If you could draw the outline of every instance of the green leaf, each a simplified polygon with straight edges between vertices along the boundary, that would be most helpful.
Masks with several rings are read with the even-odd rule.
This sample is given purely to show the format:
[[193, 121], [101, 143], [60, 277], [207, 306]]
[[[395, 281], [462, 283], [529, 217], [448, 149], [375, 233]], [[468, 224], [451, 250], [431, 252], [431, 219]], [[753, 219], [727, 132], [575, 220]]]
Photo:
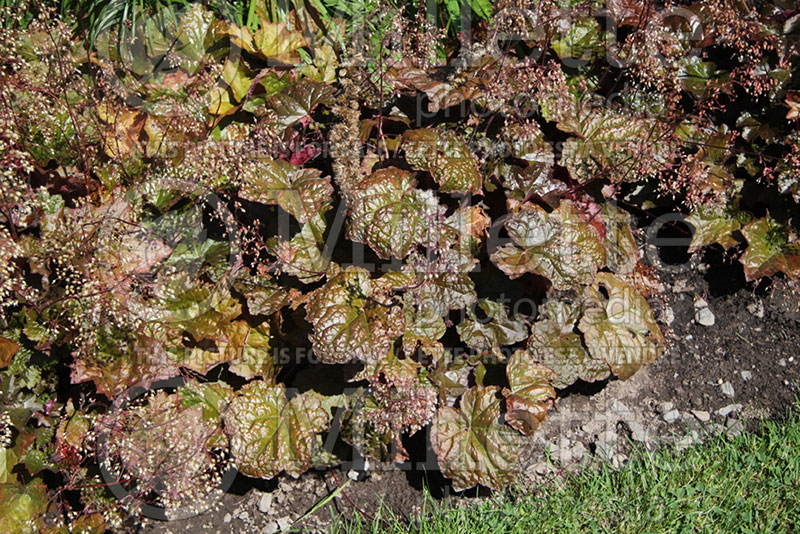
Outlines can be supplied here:
[[403, 147], [405, 151], [407, 161], [416, 169], [430, 172], [433, 177], [439, 185], [440, 191], [444, 193], [481, 193], [482, 181], [477, 158], [461, 136], [451, 130], [439, 129], [435, 130], [427, 129], [416, 129], [403, 132]]
[[552, 48], [558, 55], [560, 59], [568, 58], [589, 59], [605, 50], [604, 45], [603, 34], [600, 26], [594, 18], [583, 18], [570, 22], [569, 29], [562, 35], [558, 35], [554, 37], [551, 43]]
[[479, 263], [475, 258], [452, 249], [446, 249], [441, 251], [435, 259], [417, 254], [410, 255], [407, 265], [403, 267], [403, 272], [413, 277], [415, 283], [409, 287], [408, 292], [415, 300], [418, 305], [430, 307], [438, 316], [446, 316], [450, 310], [457, 310], [473, 304], [476, 300], [475, 285], [468, 273]]
[[524, 351], [518, 350], [510, 357], [506, 367], [506, 371], [510, 388], [504, 391], [507, 409], [506, 420], [508, 424], [526, 436], [532, 435], [545, 419], [548, 401], [555, 399], [556, 393], [550, 382], [555, 378], [555, 373], [543, 365], [534, 363], [529, 355]]
[[735, 246], [738, 242], [732, 235], [734, 231], [741, 229], [743, 213], [737, 213], [725, 206], [712, 204], [699, 206], [684, 220], [695, 228], [688, 251], [693, 252], [713, 243], [718, 243], [726, 249]]
[[238, 280], [232, 285], [236, 291], [244, 296], [247, 302], [247, 309], [251, 315], [270, 315], [278, 311], [289, 303], [289, 290], [283, 287], [267, 276], [254, 276], [244, 279]]
[[493, 3], [489, 0], [468, 0], [470, 6], [475, 13], [481, 18], [487, 21], [491, 20], [493, 9]]
[[25, 534], [39, 532], [42, 525], [42, 519], [47, 510], [49, 502], [44, 487], [44, 482], [39, 479], [34, 479], [26, 486], [14, 483], [0, 484], [0, 532]]
[[182, 398], [182, 407], [187, 408], [195, 406], [201, 406], [204, 421], [216, 422], [221, 420], [230, 402], [234, 395], [232, 388], [225, 382], [205, 382], [203, 383], [192, 380], [183, 386], [178, 391]]
[[254, 73], [248, 69], [241, 59], [231, 60], [230, 58], [226, 60], [223, 68], [222, 77], [232, 91], [237, 102], [241, 102], [247, 94], [254, 80]]
[[[642, 365], [655, 361], [662, 351], [664, 339], [655, 321], [651, 308], [643, 296], [631, 285], [620, 280], [610, 273], [599, 273], [595, 285], [589, 288], [589, 293], [596, 306], [586, 310], [578, 325], [593, 359], [606, 361], [615, 375], [624, 380], [632, 376]], [[600, 286], [604, 287], [608, 298], [600, 292]]]
[[361, 183], [353, 193], [353, 202], [349, 217], [348, 236], [351, 240], [368, 244], [380, 258], [387, 259], [391, 257], [404, 258], [418, 245], [430, 246], [436, 243], [438, 238], [437, 225], [444, 216], [444, 209], [440, 206], [432, 192], [415, 189], [416, 182], [412, 174], [393, 167], [377, 171]]
[[407, 294], [405, 300], [403, 309], [406, 327], [403, 336], [403, 350], [406, 355], [413, 355], [418, 346], [422, 347], [426, 352], [438, 352], [442, 345], [437, 341], [446, 333], [446, 326], [444, 321], [437, 311], [435, 307], [423, 303], [415, 305], [411, 296]]
[[230, 362], [229, 370], [234, 373], [247, 379], [259, 376], [266, 378], [273, 378], [275, 374], [273, 359], [270, 348], [270, 332], [269, 323], [263, 323], [253, 328], [246, 321], [234, 321], [227, 324], [221, 325], [213, 340], [215, 347], [211, 349], [203, 345], [182, 353], [187, 355], [179, 361], [182, 366], [204, 374], [220, 363]]
[[323, 205], [331, 201], [333, 190], [329, 177], [322, 177], [322, 172], [316, 169], [305, 168], [280, 160], [268, 160], [258, 167], [260, 172], [245, 177], [240, 191], [241, 197], [248, 200], [270, 204], [278, 204], [302, 223], [308, 222], [314, 216], [319, 213]]
[[310, 336], [314, 352], [325, 363], [345, 363], [353, 359], [376, 361], [387, 357], [392, 348], [393, 340], [403, 334], [404, 324], [402, 309], [388, 302], [385, 296], [373, 289], [373, 283], [366, 269], [351, 266], [331, 279], [322, 287], [312, 293], [306, 305], [306, 318], [314, 327]]
[[610, 373], [610, 367], [604, 360], [591, 358], [583, 345], [580, 335], [573, 330], [580, 316], [580, 306], [558, 302], [549, 302], [545, 309], [545, 318], [533, 324], [532, 331], [527, 343], [527, 349], [533, 359], [555, 372], [555, 377], [550, 381], [555, 388], [566, 388], [579, 379], [589, 382], [606, 379]]
[[[213, 27], [215, 20], [214, 14], [209, 10], [205, 9], [201, 4], [192, 4], [188, 11], [181, 19], [177, 34], [181, 44], [176, 49], [177, 54], [188, 58], [194, 62], [198, 62], [204, 58], [207, 49], [214, 45], [215, 34]], [[181, 62], [183, 66], [189, 66], [185, 62]], [[191, 74], [195, 69], [187, 69]]]
[[468, 346], [480, 351], [496, 348], [505, 345], [510, 345], [527, 338], [527, 326], [522, 319], [515, 317], [509, 318], [506, 308], [503, 304], [488, 300], [482, 300], [476, 305], [487, 315], [486, 319], [477, 319], [474, 307], [467, 308], [467, 318], [457, 325], [456, 329], [460, 337]]
[[638, 248], [632, 232], [630, 221], [630, 214], [618, 208], [609, 202], [605, 202], [602, 209], [603, 220], [605, 224], [605, 235], [604, 242], [608, 267], [617, 274], [628, 274], [633, 272], [639, 258]]
[[800, 278], [800, 244], [790, 238], [787, 228], [768, 216], [751, 222], [743, 227], [742, 231], [748, 245], [740, 260], [743, 265], [747, 280], [754, 280], [764, 276], [770, 276], [778, 272], [783, 272], [790, 278]]
[[331, 265], [331, 259], [324, 254], [324, 235], [327, 225], [324, 212], [331, 206], [326, 206], [323, 210], [305, 224], [297, 234], [289, 241], [278, 241], [276, 245], [270, 247], [270, 251], [276, 255], [281, 266], [282, 271], [297, 277], [302, 283], [312, 283], [321, 279], [326, 273]]
[[605, 250], [597, 232], [582, 220], [571, 202], [564, 200], [555, 211], [548, 214], [542, 207], [528, 203], [523, 204], [505, 221], [505, 226], [514, 244], [503, 245], [490, 258], [504, 272], [513, 279], [530, 272], [547, 277], [556, 289], [568, 289], [591, 282], [599, 268], [605, 264]]
[[688, 55], [680, 60], [681, 71], [678, 76], [681, 85], [683, 89], [698, 97], [704, 96], [708, 88], [708, 82], [716, 72], [716, 64], [713, 62], [702, 61], [701, 57], [697, 55]]
[[508, 487], [515, 479], [514, 465], [522, 445], [521, 437], [512, 429], [501, 422], [500, 402], [498, 398], [499, 388], [495, 386], [483, 387], [474, 385], [461, 397], [460, 408], [444, 407], [438, 410], [431, 425], [431, 445], [438, 458], [438, 463], [444, 475], [452, 479], [454, 490], [463, 490], [479, 484], [498, 490]]
[[17, 475], [12, 472], [18, 461], [18, 457], [12, 449], [0, 448], [0, 484], [12, 483], [17, 481]]
[[[567, 168], [573, 179], [581, 183], [597, 178], [602, 178], [615, 182], [636, 182], [644, 178], [644, 174], [657, 172], [659, 166], [652, 163], [657, 162], [666, 164], [670, 153], [669, 143], [659, 141], [655, 122], [651, 122], [618, 112], [607, 110], [599, 110], [585, 106], [576, 105], [563, 114], [555, 117], [558, 121], [558, 129], [578, 135], [567, 139], [564, 145], [560, 164]], [[638, 165], [640, 161], [648, 161], [648, 168], [643, 168]]]
[[332, 103], [332, 99], [335, 93], [334, 89], [329, 85], [304, 78], [269, 98], [265, 101], [274, 111], [281, 126], [288, 127], [300, 121], [310, 117], [315, 108], [320, 105], [328, 105]]
[[246, 27], [230, 26], [229, 32], [231, 43], [263, 59], [286, 64], [300, 64], [299, 49], [304, 47], [308, 44], [306, 38], [298, 31], [288, 29], [286, 22], [272, 23], [262, 19], [259, 28], [253, 33]]
[[301, 393], [287, 401], [283, 384], [271, 385], [261, 380], [245, 384], [232, 401], [224, 417], [226, 431], [231, 435], [231, 452], [237, 463], [238, 470], [248, 476], [260, 478], [271, 478], [283, 471], [296, 478], [308, 469], [315, 445], [315, 436], [329, 425], [330, 415], [323, 407], [319, 396], [312, 392]]

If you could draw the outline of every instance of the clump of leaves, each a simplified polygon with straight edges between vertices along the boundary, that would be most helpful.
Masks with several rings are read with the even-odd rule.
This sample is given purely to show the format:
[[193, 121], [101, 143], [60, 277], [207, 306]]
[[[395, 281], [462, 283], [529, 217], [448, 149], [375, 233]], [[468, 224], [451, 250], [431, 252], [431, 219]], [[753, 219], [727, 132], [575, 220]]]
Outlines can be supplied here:
[[[340, 44], [347, 22], [300, 5], [275, 20], [259, 9], [250, 24], [222, 19], [198, 4], [162, 24], [133, 26], [127, 42], [110, 33], [97, 36], [97, 54], [75, 42], [64, 24], [44, 18], [25, 30], [3, 29], [0, 59], [0, 143], [4, 165], [0, 203], [0, 405], [14, 429], [1, 442], [5, 521], [44, 521], [47, 510], [40, 473], [46, 470], [81, 498], [80, 515], [98, 531], [121, 511], [97, 486], [97, 464], [126, 492], [128, 512], [149, 503], [176, 514], [212, 498], [229, 461], [248, 476], [270, 478], [344, 460], [333, 455], [345, 443], [378, 460], [413, 461], [404, 438], [428, 428], [440, 468], [458, 490], [481, 484], [498, 490], [516, 481], [518, 450], [543, 422], [560, 391], [575, 383], [628, 378], [660, 355], [665, 342], [647, 298], [652, 282], [639, 250], [643, 220], [669, 207], [684, 211], [693, 229], [690, 252], [719, 245], [740, 256], [746, 278], [800, 275], [798, 242], [796, 82], [789, 72], [797, 62], [797, 14], [774, 4], [757, 13], [709, 1], [685, 8], [689, 22], [662, 18], [629, 2], [609, 2], [608, 11], [625, 36], [602, 55], [607, 36], [594, 18], [578, 12], [553, 35], [538, 23], [560, 14], [563, 2], [538, 2], [529, 17], [499, 16], [477, 27], [472, 44], [443, 39], [439, 50], [451, 67], [432, 69], [429, 57], [399, 58], [413, 40], [377, 36], [368, 62]], [[127, 402], [129, 391], [188, 374], [189, 382]], [[702, 41], [687, 40], [695, 17], [710, 28]], [[409, 29], [408, 12], [393, 10], [385, 20]], [[543, 301], [539, 313], [524, 314], [521, 305]]]

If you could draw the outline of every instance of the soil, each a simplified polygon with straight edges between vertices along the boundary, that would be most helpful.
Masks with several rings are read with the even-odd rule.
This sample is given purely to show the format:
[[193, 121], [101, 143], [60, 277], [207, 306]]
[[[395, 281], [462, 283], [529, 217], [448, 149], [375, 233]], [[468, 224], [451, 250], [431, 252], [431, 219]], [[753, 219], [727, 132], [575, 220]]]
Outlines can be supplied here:
[[[761, 284], [746, 284], [736, 265], [718, 262], [701, 273], [661, 276], [663, 290], [650, 301], [670, 343], [667, 353], [628, 380], [576, 385], [561, 392], [543, 425], [520, 456], [520, 480], [531, 487], [566, 471], [575, 471], [595, 461], [606, 461], [618, 468], [626, 463], [633, 445], [653, 448], [669, 442], [681, 449], [702, 441], [709, 432], [738, 433], [761, 418], [781, 417], [797, 398], [800, 370], [800, 287], [779, 277]], [[424, 509], [423, 483], [427, 484], [433, 497], [460, 501], [488, 493], [475, 490], [456, 496], [436, 470], [405, 471], [391, 465], [372, 465], [368, 471], [313, 471], [296, 480], [285, 477], [265, 483], [241, 478], [210, 512], [181, 521], [144, 523], [140, 530], [148, 533], [209, 532], [276, 532], [290, 528], [322, 532], [336, 514], [373, 516], [381, 503], [401, 517], [410, 517]], [[714, 325], [704, 326], [696, 322], [696, 302], [702, 298], [715, 318]], [[310, 517], [296, 523], [316, 503], [347, 482], [347, 487]]]

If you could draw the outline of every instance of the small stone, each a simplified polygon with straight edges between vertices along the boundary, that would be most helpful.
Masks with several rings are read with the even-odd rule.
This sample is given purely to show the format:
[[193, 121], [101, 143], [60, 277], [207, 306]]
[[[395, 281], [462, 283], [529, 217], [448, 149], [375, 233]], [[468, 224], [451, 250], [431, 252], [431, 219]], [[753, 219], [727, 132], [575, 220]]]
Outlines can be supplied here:
[[742, 434], [744, 430], [744, 424], [740, 420], [733, 418], [728, 418], [725, 423], [725, 432], [730, 436], [736, 436]]
[[695, 309], [708, 308], [708, 304], [706, 300], [701, 297], [699, 297], [695, 299], [694, 304]]
[[673, 293], [680, 293], [685, 292], [691, 289], [691, 287], [687, 279], [677, 279], [673, 285]]
[[663, 420], [668, 423], [673, 423], [680, 419], [680, 412], [674, 409], [664, 413], [662, 416]]
[[258, 509], [263, 513], [268, 513], [271, 511], [273, 500], [273, 495], [270, 493], [264, 493], [261, 497], [258, 504]]
[[657, 408], [657, 412], [661, 414], [671, 411], [674, 409], [674, 405], [672, 402], [666, 401], [668, 402], [663, 402], [658, 404]]
[[354, 481], [358, 481], [360, 476], [358, 471], [352, 469], [348, 471], [347, 476], [350, 479]]
[[278, 526], [281, 531], [285, 531], [289, 529], [291, 527], [292, 523], [292, 522], [291, 518], [287, 516], [288, 517], [283, 517], [278, 519], [277, 522]]
[[752, 379], [752, 373], [749, 371], [745, 370], [740, 372], [743, 381], [748, 381]]
[[699, 324], [703, 326], [713, 326], [715, 323], [715, 317], [709, 308], [705, 307], [697, 310], [695, 314], [695, 321]]
[[702, 422], [707, 422], [710, 420], [710, 416], [709, 412], [701, 410], [691, 410], [692, 415], [697, 419]]
[[631, 416], [631, 410], [623, 403], [618, 400], [614, 400], [611, 405], [611, 410], [616, 414], [623, 417]]
[[786, 360], [782, 358], [778, 361], [778, 365], [782, 367], [787, 367], [787, 365]]
[[758, 318], [763, 318], [765, 313], [764, 306], [761, 301], [757, 301], [751, 303], [747, 305], [747, 309], [750, 313]]
[[274, 521], [270, 521], [262, 528], [261, 533], [262, 534], [273, 534], [279, 531], [280, 529], [279, 525]]
[[724, 407], [717, 410], [717, 414], [722, 417], [726, 417], [731, 414], [740, 412], [742, 409], [742, 405], [737, 403], [738, 404], [730, 404]]
[[230, 513], [226, 513], [223, 518], [223, 522], [226, 524], [230, 523], [232, 521], [232, 517]]
[[720, 389], [722, 394], [727, 397], [732, 398], [734, 397], [735, 393], [734, 389], [730, 382], [726, 381], [727, 382], [723, 382], [720, 386]]
[[586, 454], [588, 452], [585, 446], [581, 442], [577, 442], [571, 449], [572, 456], [575, 461], [581, 460]]
[[538, 474], [543, 475], [547, 474], [548, 470], [547, 464], [544, 462], [539, 462], [541, 463], [537, 463], [534, 467], [534, 471]]
[[611, 459], [613, 455], [613, 445], [604, 441], [595, 441], [595, 454], [601, 459], [606, 461]]
[[635, 421], [630, 421], [627, 423], [631, 433], [631, 439], [637, 442], [644, 443], [648, 441], [648, 436], [647, 432], [643, 426], [639, 423]]
[[678, 449], [683, 449], [687, 448], [695, 443], [695, 439], [691, 435], [687, 435], [677, 441], [675, 444]]
[[611, 460], [613, 468], [618, 469], [625, 466], [628, 462], [628, 457], [623, 454], [615, 454]]
[[670, 325], [674, 322], [675, 318], [674, 311], [670, 306], [666, 306], [662, 314], [662, 318], [665, 324]]

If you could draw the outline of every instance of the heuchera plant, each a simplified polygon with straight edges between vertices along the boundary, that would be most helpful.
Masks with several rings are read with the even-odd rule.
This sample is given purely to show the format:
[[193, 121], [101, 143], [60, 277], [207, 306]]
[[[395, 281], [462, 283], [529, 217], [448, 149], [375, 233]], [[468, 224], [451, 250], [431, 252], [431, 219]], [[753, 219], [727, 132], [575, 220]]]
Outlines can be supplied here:
[[[103, 32], [89, 48], [64, 23], [44, 17], [0, 35], [0, 142], [3, 162], [0, 208], [0, 406], [4, 413], [0, 468], [0, 530], [55, 528], [64, 521], [98, 532], [119, 520], [119, 509], [154, 497], [162, 508], [184, 507], [189, 478], [213, 487], [230, 461], [247, 476], [268, 478], [341, 462], [332, 445], [342, 440], [365, 456], [388, 462], [408, 460], [407, 436], [427, 431], [438, 465], [458, 491], [480, 484], [499, 490], [516, 482], [518, 450], [543, 422], [559, 391], [575, 383], [628, 378], [663, 353], [665, 341], [647, 299], [659, 284], [640, 252], [644, 224], [671, 209], [685, 213], [689, 252], [720, 246], [741, 262], [748, 281], [771, 275], [799, 276], [797, 73], [800, 13], [786, 1], [765, 2], [759, 11], [715, 0], [656, 8], [637, 1], [569, 2], [550, 0], [530, 4], [497, 3], [492, 17], [455, 42], [421, 21], [412, 32], [404, 11], [386, 6], [386, 35], [359, 40], [357, 26], [301, 8], [276, 21], [262, 8], [250, 27], [227, 22], [197, 3], [168, 19], [144, 16], [124, 32]], [[122, 408], [116, 402], [131, 390], [182, 375], [184, 381]], [[131, 498], [120, 504], [101, 491], [110, 472]], [[80, 496], [79, 517], [64, 499], [48, 499], [48, 490]], [[48, 471], [60, 481], [47, 490]]]

